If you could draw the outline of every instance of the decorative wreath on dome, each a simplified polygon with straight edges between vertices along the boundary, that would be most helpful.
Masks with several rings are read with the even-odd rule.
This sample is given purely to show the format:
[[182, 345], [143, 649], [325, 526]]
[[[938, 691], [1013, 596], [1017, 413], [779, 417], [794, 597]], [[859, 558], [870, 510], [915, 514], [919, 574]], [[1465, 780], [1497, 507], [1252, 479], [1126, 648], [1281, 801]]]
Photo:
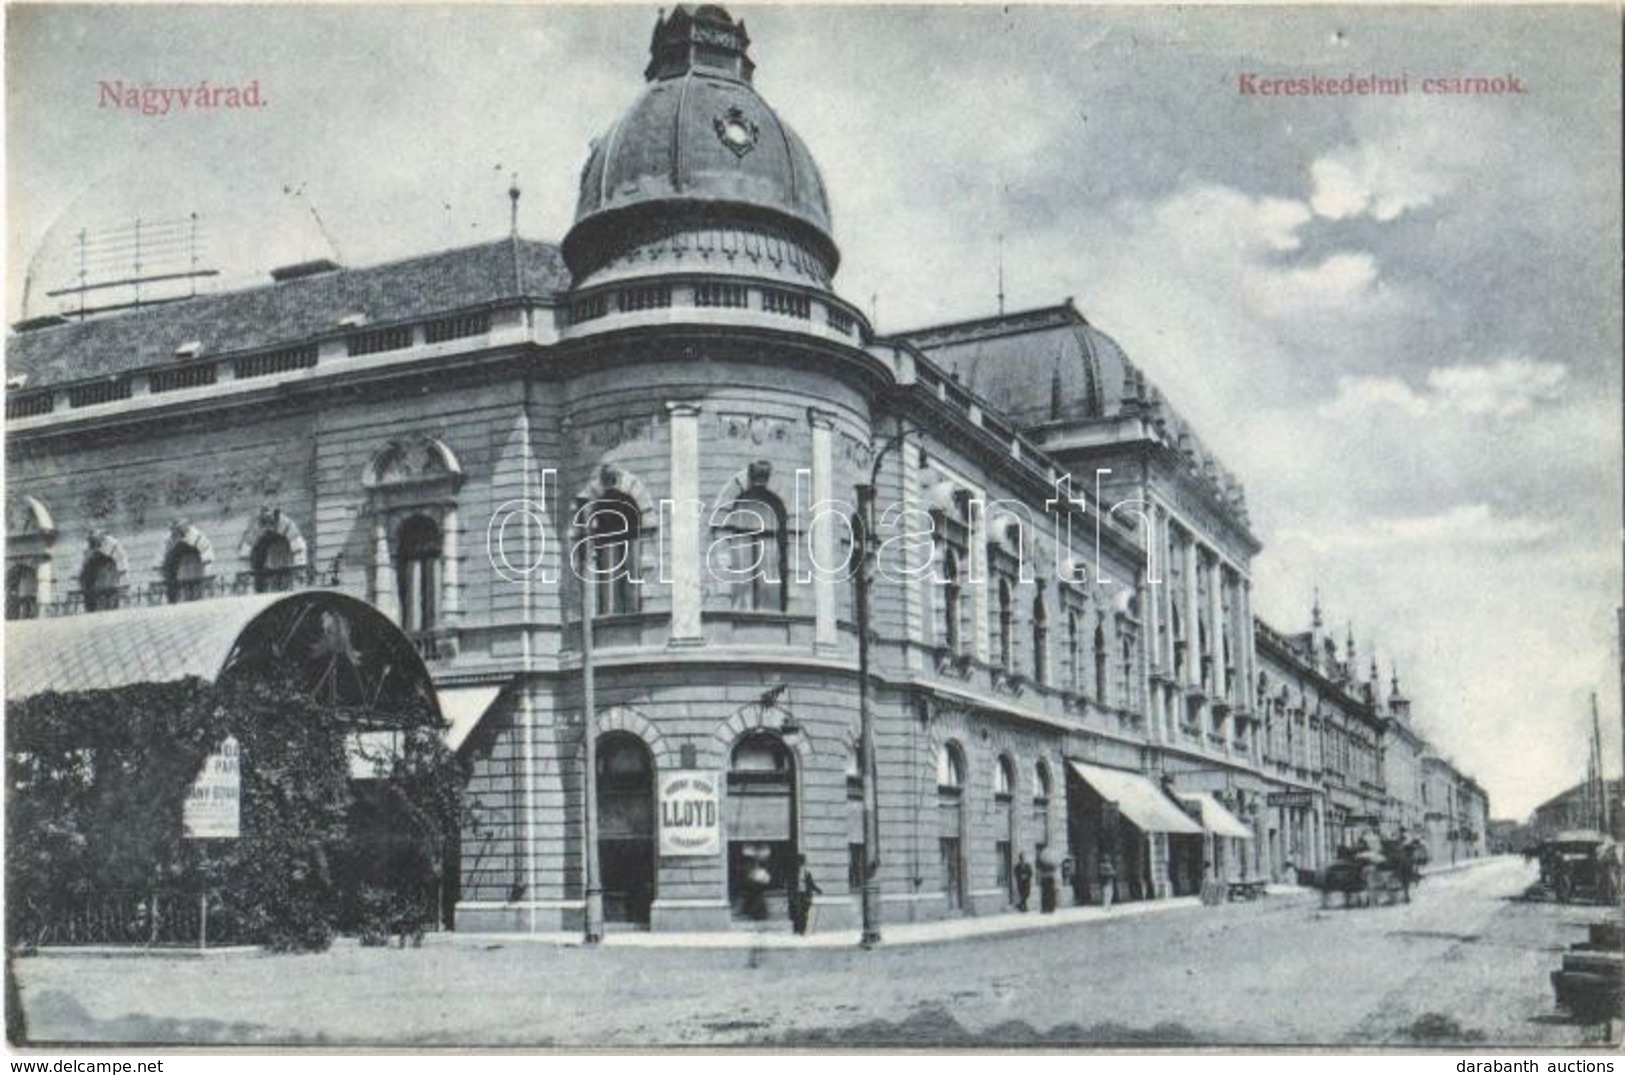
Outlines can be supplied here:
[[738, 106], [729, 108], [724, 114], [715, 117], [713, 126], [717, 136], [724, 146], [741, 158], [755, 147], [759, 138], [759, 129], [757, 124], [748, 119]]

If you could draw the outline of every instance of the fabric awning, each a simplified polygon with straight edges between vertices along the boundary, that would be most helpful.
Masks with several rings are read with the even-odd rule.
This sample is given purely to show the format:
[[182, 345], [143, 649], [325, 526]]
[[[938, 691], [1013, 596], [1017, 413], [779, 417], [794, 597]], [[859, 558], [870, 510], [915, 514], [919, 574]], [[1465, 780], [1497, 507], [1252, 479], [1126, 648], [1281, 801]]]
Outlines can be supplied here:
[[503, 684], [454, 687], [441, 687], [436, 690], [442, 714], [450, 726], [443, 732], [445, 744], [453, 752], [458, 750], [494, 703], [503, 688]]
[[1177, 792], [1177, 798], [1199, 806], [1203, 827], [1215, 835], [1243, 839], [1254, 839], [1254, 832], [1208, 792]]
[[1151, 832], [1191, 835], [1200, 835], [1203, 829], [1151, 781], [1136, 773], [1099, 767], [1076, 761], [1068, 761], [1074, 772], [1104, 799], [1115, 804], [1122, 815], [1139, 828]]

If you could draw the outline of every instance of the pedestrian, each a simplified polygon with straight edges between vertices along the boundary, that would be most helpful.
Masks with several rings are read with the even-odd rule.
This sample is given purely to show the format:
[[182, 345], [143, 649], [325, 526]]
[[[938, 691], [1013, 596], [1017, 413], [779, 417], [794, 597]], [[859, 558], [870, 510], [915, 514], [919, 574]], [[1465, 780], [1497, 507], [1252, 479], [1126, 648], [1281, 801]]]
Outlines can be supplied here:
[[1101, 902], [1104, 910], [1109, 910], [1114, 900], [1116, 879], [1116, 870], [1112, 857], [1108, 855], [1103, 855], [1100, 862], [1099, 873], [1101, 888]]
[[1019, 910], [1024, 913], [1028, 911], [1028, 904], [1032, 887], [1033, 871], [1031, 866], [1025, 858], [1024, 853], [1018, 853], [1018, 858], [1014, 870], [1014, 874]]
[[1041, 906], [1041, 913], [1053, 913], [1057, 905], [1057, 862], [1047, 847], [1039, 856], [1039, 867]]
[[798, 935], [806, 935], [814, 902], [814, 896], [822, 893], [806, 864], [805, 856], [797, 856], [797, 868], [792, 880], [790, 908], [794, 932]]

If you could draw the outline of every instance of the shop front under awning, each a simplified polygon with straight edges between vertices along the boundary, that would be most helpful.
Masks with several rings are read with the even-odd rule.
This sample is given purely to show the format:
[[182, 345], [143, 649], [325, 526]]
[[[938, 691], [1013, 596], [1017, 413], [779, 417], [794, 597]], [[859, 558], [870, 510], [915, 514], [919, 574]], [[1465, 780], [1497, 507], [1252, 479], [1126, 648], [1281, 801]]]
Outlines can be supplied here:
[[1121, 815], [1143, 831], [1186, 835], [1200, 835], [1203, 829], [1151, 781], [1139, 774], [1096, 766], [1076, 761], [1068, 761], [1075, 774], [1105, 800], [1114, 804]]
[[443, 738], [447, 748], [454, 752], [458, 751], [495, 703], [506, 684], [482, 685], [441, 687], [436, 690], [442, 714], [448, 725], [444, 731]]
[[1254, 839], [1253, 831], [1209, 793], [1201, 792], [1177, 792], [1177, 797], [1183, 801], [1198, 806], [1203, 827], [1214, 835], [1242, 839]]

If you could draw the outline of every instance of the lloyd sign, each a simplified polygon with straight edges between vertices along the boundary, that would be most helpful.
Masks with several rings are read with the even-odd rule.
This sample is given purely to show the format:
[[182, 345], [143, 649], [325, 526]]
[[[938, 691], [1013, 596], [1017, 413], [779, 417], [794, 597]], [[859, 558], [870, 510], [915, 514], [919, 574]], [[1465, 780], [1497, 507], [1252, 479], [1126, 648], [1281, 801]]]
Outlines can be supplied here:
[[659, 829], [659, 855], [676, 857], [713, 856], [721, 854], [721, 818], [718, 776], [713, 771], [674, 771], [661, 778], [659, 789], [660, 824]]
[[239, 744], [235, 738], [228, 736], [215, 751], [208, 756], [183, 806], [183, 824], [186, 837], [192, 839], [234, 839], [240, 836], [240, 787]]

